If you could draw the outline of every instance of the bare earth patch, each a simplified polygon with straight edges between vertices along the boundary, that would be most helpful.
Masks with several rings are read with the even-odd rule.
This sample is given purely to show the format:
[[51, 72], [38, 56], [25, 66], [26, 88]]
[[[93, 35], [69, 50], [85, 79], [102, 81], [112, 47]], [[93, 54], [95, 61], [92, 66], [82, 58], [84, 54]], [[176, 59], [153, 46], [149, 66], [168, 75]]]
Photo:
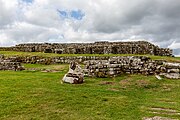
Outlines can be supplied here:
[[150, 82], [146, 80], [138, 80], [138, 82], [137, 80], [135, 84], [139, 87], [144, 87], [150, 85]]
[[119, 83], [123, 88], [127, 88], [128, 86], [132, 85], [132, 84], [130, 80], [121, 80]]

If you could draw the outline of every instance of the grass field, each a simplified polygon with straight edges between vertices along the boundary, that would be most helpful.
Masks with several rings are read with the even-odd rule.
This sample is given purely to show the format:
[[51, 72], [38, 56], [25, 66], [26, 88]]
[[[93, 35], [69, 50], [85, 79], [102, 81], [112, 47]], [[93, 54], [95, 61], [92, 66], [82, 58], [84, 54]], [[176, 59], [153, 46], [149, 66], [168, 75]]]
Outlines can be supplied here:
[[[158, 80], [153, 76], [131, 75], [122, 75], [118, 77], [114, 78], [91, 78], [85, 77], [85, 83], [79, 85], [67, 84], [61, 84], [60, 81], [68, 69], [68, 65], [40, 65], [24, 64], [25, 67], [30, 69], [34, 68], [38, 69], [32, 71], [28, 70], [15, 72], [16, 71], [0, 71], [0, 120], [28, 120], [32, 119], [39, 120], [140, 120], [144, 117], [155, 116], [162, 116], [172, 118], [180, 119], [180, 80], [172, 80], [168, 79]], [[59, 72], [41, 72], [40, 69], [52, 69], [59, 70]]]

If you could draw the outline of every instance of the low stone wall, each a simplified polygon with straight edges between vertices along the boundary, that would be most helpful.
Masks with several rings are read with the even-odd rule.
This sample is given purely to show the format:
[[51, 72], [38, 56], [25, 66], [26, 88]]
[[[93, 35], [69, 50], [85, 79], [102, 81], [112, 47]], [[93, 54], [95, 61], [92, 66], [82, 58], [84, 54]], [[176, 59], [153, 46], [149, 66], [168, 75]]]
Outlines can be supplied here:
[[148, 57], [144, 56], [137, 57], [135, 56], [128, 56], [126, 57], [112, 57], [107, 60], [92, 60], [86, 61], [84, 62], [85, 66], [85, 73], [87, 76], [100, 77], [114, 77], [121, 74], [125, 73], [130, 74], [135, 74], [152, 75], [156, 74], [164, 76], [170, 78], [175, 79], [179, 79], [180, 77], [180, 64], [176, 63], [168, 63], [164, 61], [159, 60], [157, 61], [152, 60]]
[[18, 62], [14, 62], [4, 61], [5, 62], [0, 62], [0, 70], [10, 70], [19, 71], [24, 70], [24, 67], [20, 65], [22, 64]]
[[19, 62], [14, 62], [9, 59], [9, 60], [3, 58], [6, 58], [2, 55], [0, 55], [0, 70], [10, 70], [19, 71], [24, 70], [24, 67], [20, 65], [22, 64]]
[[77, 56], [75, 57], [71, 56], [67, 57], [69, 56], [52, 57], [47, 57], [33, 56], [29, 57], [31, 56], [25, 56], [21, 57], [19, 56], [16, 56], [12, 57], [6, 57], [3, 59], [8, 60], [15, 62], [27, 63], [34, 64], [47, 64], [45, 65], [52, 64], [59, 64], [70, 63], [71, 61], [75, 61], [79, 63], [83, 63], [84, 61], [91, 60], [107, 60], [111, 57], [106, 57], [90, 56]]
[[101, 56], [72, 56], [66, 57], [68, 56], [53, 57], [27, 56], [20, 57], [16, 56], [12, 57], [5, 57], [2, 55], [0, 55], [0, 70], [20, 70], [24, 68], [20, 65], [20, 63], [41, 64], [59, 64], [70, 63], [73, 61], [83, 64], [85, 64], [85, 68], [84, 71], [87, 76], [102, 77], [113, 77], [124, 73], [131, 74], [155, 75], [161, 75], [170, 78], [179, 79], [177, 78], [180, 78], [179, 72], [180, 74], [180, 63], [169, 63], [165, 61], [159, 60], [153, 60], [148, 57], [144, 56], [115, 56], [117, 57], [109, 56], [105, 57]]

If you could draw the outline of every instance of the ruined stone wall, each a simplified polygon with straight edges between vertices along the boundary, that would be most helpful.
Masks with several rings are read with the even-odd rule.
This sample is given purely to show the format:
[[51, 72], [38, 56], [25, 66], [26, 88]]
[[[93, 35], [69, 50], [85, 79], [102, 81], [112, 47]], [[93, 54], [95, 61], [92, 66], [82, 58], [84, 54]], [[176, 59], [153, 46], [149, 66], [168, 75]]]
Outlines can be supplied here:
[[13, 57], [5, 57], [4, 60], [9, 60], [13, 62], [27, 63], [32, 64], [47, 64], [45, 65], [54, 64], [64, 64], [72, 62], [70, 61], [75, 61], [79, 63], [83, 63], [84, 61], [91, 60], [107, 60], [111, 57], [106, 57], [90, 56], [76, 56], [76, 57], [71, 56], [67, 57], [69, 56], [52, 57], [47, 57], [33, 56], [29, 57], [31, 56], [13, 56], [15, 57], [11, 56]]
[[65, 56], [57, 57], [42, 57], [36, 56], [28, 57], [30, 56], [16, 57], [5, 57], [2, 55], [0, 55], [0, 70], [23, 70], [23, 68], [20, 63], [41, 64], [60, 64], [69, 63], [73, 61], [86, 65], [84, 71], [87, 76], [102, 77], [114, 77], [118, 75], [126, 73], [129, 74], [133, 74], [154, 75], [160, 75], [173, 79], [179, 79], [180, 77], [180, 63], [169, 63], [165, 61], [159, 60], [153, 60], [148, 57], [144, 56], [120, 56], [116, 57], [110, 56], [106, 57], [98, 56], [78, 56], [74, 57], [70, 56], [70, 57]]
[[12, 61], [9, 59], [4, 59], [6, 58], [2, 55], [0, 55], [0, 70], [12, 70], [16, 71], [20, 70], [24, 70], [24, 67], [20, 65], [22, 64], [20, 62], [16, 62]]
[[[36, 43], [28, 44], [21, 44], [14, 46], [16, 47], [7, 48], [7, 50], [20, 51], [27, 52], [42, 52], [49, 53], [68, 54], [147, 54], [165, 56], [172, 56], [172, 50], [171, 50], [167, 48], [160, 48], [148, 42], [144, 41], [139, 41], [135, 42], [104, 42], [86, 43], [76, 43], [64, 44], [52, 43], [54, 44], [49, 43], [35, 44]], [[0, 48], [0, 50], [4, 49], [5, 50], [4, 48]]]
[[163, 61], [159, 60], [155, 61], [150, 59], [149, 57], [143, 56], [128, 56], [126, 57], [112, 57], [107, 60], [93, 60], [85, 61], [85, 72], [87, 76], [102, 77], [114, 77], [121, 74], [125, 73], [130, 74], [134, 74], [153, 75], [160, 75], [164, 76], [168, 78], [175, 79], [179, 79], [180, 77], [180, 64], [178, 63], [170, 63]]

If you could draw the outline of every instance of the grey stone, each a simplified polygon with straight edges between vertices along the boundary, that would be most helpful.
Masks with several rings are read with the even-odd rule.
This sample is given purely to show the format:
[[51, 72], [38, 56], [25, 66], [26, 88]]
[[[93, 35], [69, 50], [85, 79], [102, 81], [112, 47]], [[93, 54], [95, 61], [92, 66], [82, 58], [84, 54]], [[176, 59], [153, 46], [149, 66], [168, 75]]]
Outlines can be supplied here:
[[84, 82], [84, 76], [83, 72], [81, 68], [78, 64], [78, 63], [73, 61], [73, 62], [70, 63], [69, 70], [67, 74], [65, 74], [62, 80], [63, 82], [67, 83], [76, 84], [80, 84]]
[[180, 79], [180, 74], [178, 73], [161, 73], [160, 75], [170, 79]]
[[134, 42], [104, 42], [86, 43], [71, 43], [67, 44], [67, 43], [62, 44], [56, 43], [42, 43], [38, 44], [34, 43], [28, 44], [21, 44], [11, 47], [0, 47], [0, 50], [3, 51], [14, 51], [33, 52], [43, 52], [48, 53], [67, 54], [147, 54], [165, 56], [173, 56], [172, 54], [172, 50], [167, 48], [160, 48], [146, 41], [138, 41]]

